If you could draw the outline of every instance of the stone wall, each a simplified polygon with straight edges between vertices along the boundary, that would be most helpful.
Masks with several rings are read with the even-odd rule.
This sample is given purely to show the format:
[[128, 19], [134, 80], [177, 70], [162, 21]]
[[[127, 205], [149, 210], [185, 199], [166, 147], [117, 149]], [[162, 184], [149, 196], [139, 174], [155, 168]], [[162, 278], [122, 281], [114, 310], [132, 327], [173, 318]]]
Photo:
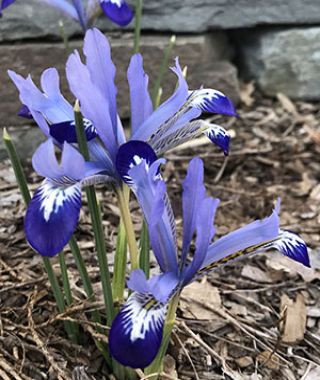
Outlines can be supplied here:
[[[188, 77], [191, 87], [198, 87], [202, 84], [219, 89], [227, 93], [237, 103], [239, 99], [239, 86], [238, 79], [250, 80], [254, 79], [262, 92], [269, 96], [275, 96], [279, 91], [295, 99], [320, 100], [320, 77], [318, 69], [320, 65], [320, 0], [291, 0], [286, 2], [279, 0], [187, 0], [145, 0], [144, 14], [142, 24], [143, 32], [142, 49], [147, 69], [153, 81], [160, 65], [162, 53], [172, 32], [177, 34], [177, 45], [171, 57], [179, 56], [182, 65], [188, 65]], [[31, 73], [37, 83], [43, 69], [52, 66], [57, 67], [61, 75], [62, 88], [69, 97], [64, 76], [64, 65], [66, 54], [59, 35], [58, 21], [62, 19], [68, 34], [71, 38], [70, 49], [81, 47], [81, 32], [76, 23], [63, 17], [58, 11], [43, 4], [42, 0], [17, 0], [15, 4], [6, 10], [0, 22], [0, 127], [9, 126], [18, 138], [24, 156], [29, 155], [40, 135], [37, 130], [28, 131], [28, 142], [24, 141], [21, 125], [26, 122], [16, 116], [19, 105], [16, 89], [9, 81], [6, 72], [8, 68], [13, 69], [24, 75]], [[121, 31], [104, 18], [97, 25], [110, 36], [114, 59], [118, 69], [119, 106], [121, 117], [126, 118], [129, 112], [128, 91], [125, 76], [127, 66], [132, 49], [132, 25]], [[164, 84], [164, 97], [168, 96], [174, 85], [174, 77], [168, 72]], [[5, 155], [0, 144], [0, 159]]]

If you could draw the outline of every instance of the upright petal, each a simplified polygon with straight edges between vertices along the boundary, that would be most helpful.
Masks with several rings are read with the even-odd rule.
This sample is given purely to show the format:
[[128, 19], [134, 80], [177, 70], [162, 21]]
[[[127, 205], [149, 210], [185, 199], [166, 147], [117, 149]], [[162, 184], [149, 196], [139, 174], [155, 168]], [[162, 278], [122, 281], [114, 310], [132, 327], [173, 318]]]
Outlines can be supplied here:
[[183, 193], [182, 197], [183, 215], [183, 238], [181, 262], [181, 267], [184, 267], [187, 255], [196, 227], [197, 213], [205, 197], [206, 190], [204, 184], [204, 174], [203, 163], [200, 158], [196, 157], [191, 160], [188, 167], [187, 175], [183, 183]]
[[151, 295], [136, 292], [131, 295], [126, 303], [114, 320], [109, 335], [109, 344], [111, 355], [119, 362], [123, 365], [135, 368], [143, 368], [148, 366], [153, 360], [157, 354], [161, 344], [166, 313], [167, 309], [167, 305], [159, 302]]
[[125, 26], [129, 24], [132, 20], [134, 16], [134, 14], [132, 8], [123, 0], [98, 0], [100, 1], [100, 5], [102, 9], [108, 18], [109, 18], [115, 23], [121, 26]]
[[82, 63], [78, 52], [76, 51], [68, 58], [66, 69], [67, 77], [70, 88], [76, 98], [79, 99], [83, 116], [91, 121], [94, 125], [99, 135], [110, 155], [113, 160], [115, 158], [117, 150], [116, 136], [114, 134], [111, 117], [109, 111], [109, 104], [106, 97], [101, 92], [99, 88], [92, 81], [88, 68]]
[[149, 227], [150, 238], [155, 255], [163, 272], [170, 271], [176, 273], [177, 269], [175, 224], [170, 203], [166, 195], [165, 186], [161, 178], [159, 171], [159, 167], [163, 160], [154, 161], [156, 157], [154, 152], [146, 143], [139, 141], [130, 141], [120, 147], [117, 155], [116, 164], [118, 172], [122, 179], [130, 185], [136, 195]]
[[81, 207], [81, 187], [77, 184], [69, 186], [64, 186], [55, 184], [47, 180], [35, 193], [32, 199], [29, 203], [25, 219], [25, 229], [27, 240], [32, 247], [43, 256], [53, 256], [60, 252], [70, 239], [77, 225]]
[[55, 7], [62, 11], [67, 17], [70, 17], [74, 19], [75, 21], [80, 22], [79, 17], [79, 16], [75, 7], [68, 2], [70, 1], [64, 0], [43, 0], [49, 5]]
[[153, 112], [153, 106], [148, 89], [148, 85], [149, 79], [147, 74], [145, 74], [143, 67], [143, 59], [141, 54], [134, 54], [131, 59], [127, 74], [130, 90], [131, 111], [131, 115], [132, 133], [134, 133]]
[[184, 286], [185, 285], [192, 281], [195, 275], [202, 266], [210, 243], [214, 235], [215, 231], [213, 226], [213, 222], [216, 210], [220, 200], [209, 198], [207, 198], [202, 201], [196, 217], [196, 249], [192, 261], [186, 269], [184, 269], [182, 276]]
[[116, 101], [117, 89], [115, 85], [115, 79], [116, 69], [111, 58], [111, 49], [107, 38], [97, 29], [94, 28], [87, 31], [85, 37], [83, 50], [86, 57], [86, 65], [89, 71], [92, 82], [99, 89], [101, 93], [107, 100], [109, 107], [108, 107], [110, 114], [114, 136], [117, 137], [117, 112]]
[[72, 2], [76, 10], [80, 24], [84, 32], [86, 31], [87, 27], [87, 18], [85, 10], [83, 3], [83, 0], [72, 0]]
[[178, 86], [176, 90], [172, 96], [152, 113], [148, 119], [139, 127], [137, 131], [133, 134], [132, 139], [139, 140], [147, 141], [162, 125], [176, 114], [185, 103], [188, 97], [188, 86], [180, 66], [177, 58], [176, 61], [176, 65], [171, 69], [177, 75], [178, 79]]

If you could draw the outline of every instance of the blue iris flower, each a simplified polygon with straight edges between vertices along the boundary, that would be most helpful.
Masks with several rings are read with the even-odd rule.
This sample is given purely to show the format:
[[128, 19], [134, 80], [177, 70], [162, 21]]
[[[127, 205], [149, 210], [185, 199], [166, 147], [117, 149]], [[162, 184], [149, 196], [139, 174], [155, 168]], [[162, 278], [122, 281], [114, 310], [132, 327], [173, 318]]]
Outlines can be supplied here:
[[[108, 18], [115, 23], [121, 26], [126, 26], [131, 22], [134, 16], [134, 13], [132, 9], [125, 0], [88, 0], [86, 8], [83, 1], [84, 0], [42, 0], [49, 5], [57, 8], [63, 12], [67, 16], [79, 23], [84, 31], [88, 30], [88, 26], [96, 17], [99, 6]], [[14, 0], [2, 0], [1, 5], [1, 11], [16, 1]]]
[[[81, 61], [80, 54], [76, 51], [69, 57], [66, 67], [67, 80], [72, 93], [80, 102], [90, 154], [91, 163], [81, 163], [82, 171], [78, 171], [78, 160], [71, 159], [78, 151], [73, 108], [60, 92], [59, 77], [56, 69], [52, 68], [45, 70], [41, 77], [42, 91], [34, 84], [30, 76], [25, 78], [9, 70], [9, 74], [19, 91], [24, 114], [32, 117], [49, 140], [36, 151], [33, 160], [33, 165], [38, 174], [46, 178], [44, 183], [36, 193], [29, 206], [25, 221], [25, 226], [27, 239], [34, 249], [44, 256], [54, 256], [69, 240], [78, 222], [81, 205], [80, 188], [88, 184], [97, 183], [110, 183], [114, 186], [121, 186], [122, 177], [127, 184], [132, 182], [128, 171], [143, 160], [151, 164], [155, 157], [191, 139], [205, 134], [227, 153], [230, 137], [223, 128], [197, 119], [203, 112], [211, 112], [237, 116], [232, 102], [221, 92], [211, 89], [189, 90], [178, 61], [172, 69], [178, 78], [178, 86], [173, 95], [154, 111], [148, 90], [148, 76], [144, 73], [142, 56], [138, 53], [132, 56], [128, 70], [128, 79], [130, 91], [132, 130], [132, 134], [127, 144], [122, 124], [117, 112], [116, 96], [117, 90], [114, 81], [116, 69], [111, 59], [110, 47], [107, 39], [98, 29], [91, 29], [86, 32], [83, 51], [86, 58], [86, 64]], [[53, 145], [64, 152], [68, 148], [67, 158], [59, 165], [53, 151]], [[45, 149], [50, 149], [50, 155], [44, 153]], [[121, 155], [117, 154], [121, 148]]]
[[[183, 237], [181, 253], [178, 257], [175, 220], [166, 191], [166, 186], [159, 173], [159, 166], [164, 160], [155, 160], [151, 165], [144, 160], [130, 169], [128, 174], [131, 179], [131, 187], [135, 193], [144, 214], [148, 227], [151, 245], [155, 256], [161, 270], [160, 274], [147, 279], [143, 271], [139, 269], [132, 272], [127, 285], [133, 292], [113, 322], [109, 337], [110, 352], [123, 365], [135, 368], [144, 368], [152, 362], [160, 347], [168, 305], [173, 296], [179, 294], [185, 286], [223, 265], [235, 260], [267, 250], [275, 248], [290, 258], [306, 266], [310, 266], [306, 245], [302, 239], [293, 233], [281, 230], [279, 226], [280, 201], [270, 216], [262, 220], [257, 220], [212, 242], [215, 232], [213, 221], [220, 200], [207, 197], [203, 181], [204, 173], [202, 160], [195, 157], [189, 164], [188, 172], [183, 184], [182, 204], [183, 208]], [[191, 258], [189, 253], [193, 240], [195, 240], [195, 251]], [[124, 150], [126, 146], [122, 146], [119, 151]]]

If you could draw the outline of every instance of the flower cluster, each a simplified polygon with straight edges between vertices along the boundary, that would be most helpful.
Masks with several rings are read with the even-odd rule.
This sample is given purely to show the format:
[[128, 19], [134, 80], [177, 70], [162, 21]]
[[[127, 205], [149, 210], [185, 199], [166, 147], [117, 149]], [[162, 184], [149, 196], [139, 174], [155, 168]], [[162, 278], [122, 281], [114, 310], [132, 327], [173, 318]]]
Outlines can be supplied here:
[[[177, 78], [176, 91], [155, 110], [148, 89], [148, 75], [144, 72], [142, 55], [138, 54], [132, 56], [127, 73], [130, 94], [132, 134], [127, 139], [117, 111], [115, 76], [116, 68], [112, 61], [109, 43], [105, 36], [97, 29], [89, 29], [85, 36], [83, 52], [85, 59], [84, 63], [78, 51], [71, 53], [66, 65], [66, 75], [71, 93], [79, 101], [90, 159], [86, 161], [80, 151], [76, 131], [76, 124], [73, 106], [61, 95], [58, 71], [53, 68], [45, 70], [41, 77], [41, 90], [36, 86], [30, 76], [26, 78], [9, 70], [9, 75], [19, 91], [21, 101], [23, 105], [19, 115], [34, 119], [47, 139], [34, 153], [32, 161], [35, 171], [45, 179], [34, 194], [26, 212], [25, 227], [27, 239], [31, 246], [42, 255], [51, 257], [60, 252], [70, 239], [76, 228], [81, 210], [81, 191], [83, 187], [99, 183], [110, 184], [113, 189], [121, 189], [124, 183], [131, 188], [141, 206], [148, 229], [152, 249], [159, 266], [159, 273], [149, 279], [141, 269], [132, 271], [127, 286], [133, 291], [113, 322], [109, 337], [111, 355], [123, 365], [135, 368], [143, 368], [149, 365], [158, 353], [162, 340], [168, 306], [173, 299], [177, 299], [185, 286], [227, 263], [263, 251], [276, 249], [288, 257], [306, 266], [310, 266], [306, 245], [303, 240], [292, 232], [281, 230], [279, 220], [280, 200], [271, 215], [263, 220], [257, 220], [214, 241], [215, 229], [213, 223], [219, 200], [206, 196], [203, 163], [198, 157], [191, 160], [183, 186], [182, 204], [183, 212], [183, 239], [180, 253], [178, 249], [175, 219], [160, 168], [165, 161], [162, 157], [166, 152], [192, 139], [205, 135], [227, 155], [229, 151], [230, 136], [224, 128], [200, 119], [201, 114], [211, 113], [236, 117], [237, 113], [230, 99], [219, 91], [209, 88], [189, 89], [177, 58], [171, 69]], [[60, 8], [87, 28], [88, 15], [97, 2], [89, 0], [87, 14], [81, 1], [73, 1], [73, 5], [66, 0], [47, 2]], [[131, 9], [121, 0], [102, 0], [98, 3], [108, 15], [119, 23], [132, 19]], [[3, 9], [14, 1], [2, 1]], [[62, 153], [59, 161], [56, 155], [56, 149]]]
[[[203, 112], [219, 113], [224, 115], [237, 116], [232, 102], [221, 92], [211, 89], [189, 90], [178, 61], [172, 69], [178, 78], [178, 86], [173, 95], [154, 111], [148, 89], [148, 77], [143, 70], [143, 61], [140, 53], [132, 56], [128, 70], [128, 79], [130, 90], [132, 128], [131, 143], [123, 146], [126, 140], [122, 124], [117, 112], [116, 95], [117, 91], [114, 81], [116, 69], [111, 59], [109, 43], [105, 36], [95, 28], [86, 33], [83, 51], [87, 61], [83, 64], [77, 51], [70, 55], [66, 67], [66, 73], [71, 92], [80, 101], [82, 113], [85, 119], [85, 129], [91, 161], [85, 163], [78, 151], [73, 108], [62, 95], [59, 88], [59, 77], [55, 68], [47, 69], [41, 76], [42, 92], [37, 88], [30, 77], [25, 78], [9, 70], [9, 75], [19, 90], [21, 100], [27, 113], [31, 115], [48, 139], [34, 154], [32, 162], [35, 171], [46, 179], [36, 192], [28, 208], [25, 221], [26, 236], [31, 246], [43, 256], [54, 256], [67, 244], [77, 225], [81, 206], [81, 187], [97, 183], [109, 183], [116, 187], [121, 185], [122, 179], [130, 185], [131, 181], [128, 171], [131, 167], [144, 160], [151, 164], [155, 157], [185, 142], [204, 134], [227, 154], [230, 137], [223, 128], [198, 119]], [[59, 165], [54, 152], [54, 145], [63, 151], [62, 161]], [[149, 142], [150, 147], [142, 142]], [[120, 148], [122, 153], [117, 155]]]

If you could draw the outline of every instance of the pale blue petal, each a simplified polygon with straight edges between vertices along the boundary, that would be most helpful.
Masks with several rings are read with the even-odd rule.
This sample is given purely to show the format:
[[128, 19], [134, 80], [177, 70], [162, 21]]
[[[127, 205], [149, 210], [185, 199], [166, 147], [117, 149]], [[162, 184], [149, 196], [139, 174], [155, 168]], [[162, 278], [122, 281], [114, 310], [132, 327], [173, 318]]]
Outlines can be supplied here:
[[[86, 57], [86, 64], [89, 71], [92, 82], [100, 91], [107, 100], [109, 107], [110, 116], [112, 123], [112, 127], [115, 138], [117, 138], [117, 111], [116, 100], [117, 90], [115, 83], [116, 68], [112, 61], [110, 46], [107, 38], [97, 29], [94, 28], [87, 31], [85, 37], [83, 50]], [[105, 108], [103, 112], [108, 112]]]
[[153, 106], [148, 89], [148, 85], [149, 79], [147, 74], [145, 74], [143, 67], [143, 59], [141, 54], [134, 54], [131, 59], [127, 74], [129, 85], [130, 90], [131, 112], [131, 117], [132, 133], [134, 133], [153, 112]]
[[180, 109], [185, 103], [188, 97], [188, 86], [180, 66], [177, 58], [175, 67], [172, 68], [173, 72], [178, 76], [178, 81], [179, 81], [177, 89], [172, 96], [153, 112], [149, 118], [139, 127], [137, 131], [133, 134], [132, 139], [139, 140], [147, 141], [166, 121], [174, 116]]

